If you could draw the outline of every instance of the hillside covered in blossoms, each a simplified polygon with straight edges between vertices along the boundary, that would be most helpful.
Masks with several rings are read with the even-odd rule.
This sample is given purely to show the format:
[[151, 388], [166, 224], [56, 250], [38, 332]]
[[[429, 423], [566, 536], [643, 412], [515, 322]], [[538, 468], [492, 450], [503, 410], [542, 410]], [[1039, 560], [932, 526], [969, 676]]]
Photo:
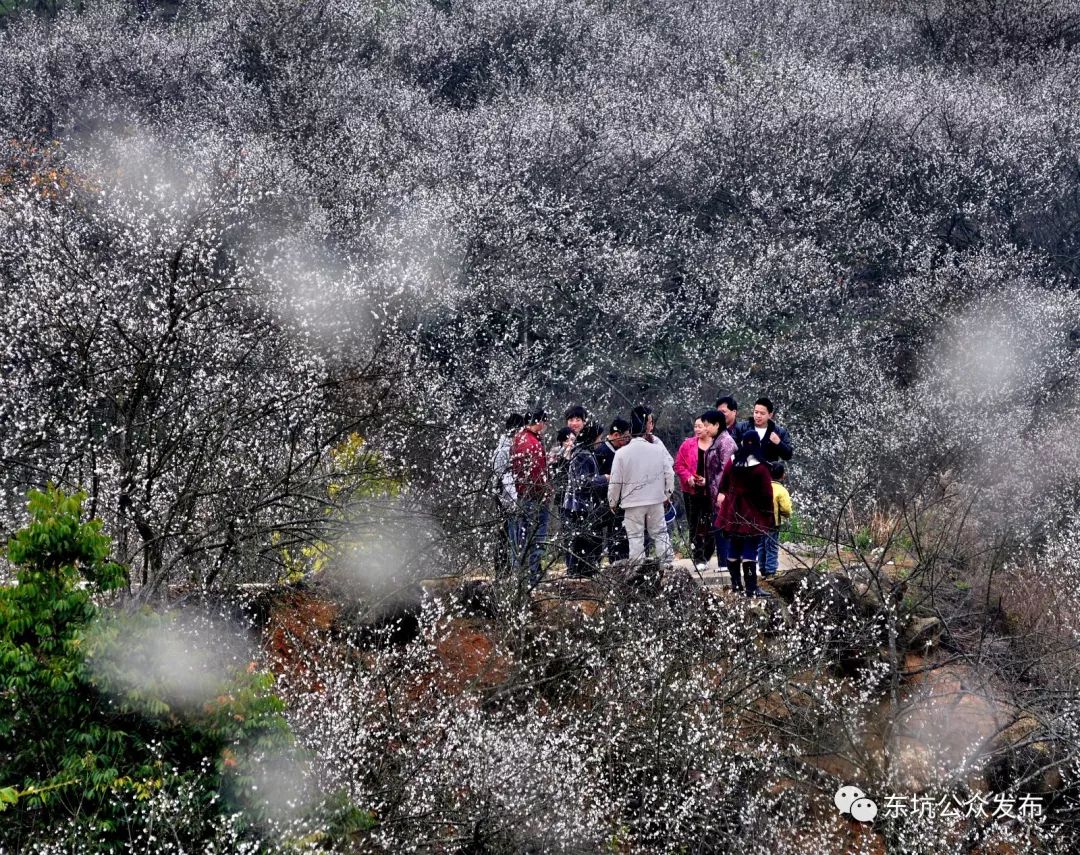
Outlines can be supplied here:
[[[0, 541], [0, 852], [325, 852], [1072, 853], [1080, 843], [1080, 15], [1071, 0], [713, 0], [319, 0], [0, 0]], [[497, 449], [516, 413], [548, 448], [575, 404], [608, 435], [616, 419], [676, 454], [700, 415], [731, 395], [748, 427], [756, 401], [791, 435], [784, 477], [794, 510], [779, 523], [780, 571], [763, 582], [763, 604], [730, 597], [725, 561], [698, 561], [685, 484], [670, 496], [673, 562], [621, 560], [608, 549], [589, 573], [574, 573], [576, 508], [560, 485], [536, 544], [537, 582], [522, 555], [521, 508], [500, 503]], [[652, 409], [648, 430], [632, 420], [641, 404]]]

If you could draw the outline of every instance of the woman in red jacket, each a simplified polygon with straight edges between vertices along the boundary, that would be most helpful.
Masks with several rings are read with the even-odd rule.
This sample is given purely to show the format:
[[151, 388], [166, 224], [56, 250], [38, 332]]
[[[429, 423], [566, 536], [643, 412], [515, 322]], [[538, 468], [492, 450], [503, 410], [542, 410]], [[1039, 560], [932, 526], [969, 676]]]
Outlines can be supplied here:
[[769, 597], [758, 589], [755, 564], [758, 545], [763, 535], [770, 530], [773, 523], [773, 504], [772, 479], [756, 431], [747, 431], [739, 438], [739, 446], [723, 470], [717, 496], [718, 511], [715, 524], [729, 539], [728, 565], [731, 577], [732, 591], [739, 592], [745, 588], [746, 597]]

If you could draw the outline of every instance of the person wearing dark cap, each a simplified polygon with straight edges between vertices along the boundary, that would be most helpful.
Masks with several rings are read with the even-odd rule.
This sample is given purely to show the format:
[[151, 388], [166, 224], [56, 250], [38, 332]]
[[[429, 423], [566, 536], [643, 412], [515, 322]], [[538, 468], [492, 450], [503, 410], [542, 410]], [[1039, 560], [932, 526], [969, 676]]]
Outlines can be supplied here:
[[519, 413], [511, 413], [506, 419], [504, 432], [500, 438], [492, 458], [492, 464], [495, 486], [501, 507], [506, 511], [511, 511], [516, 508], [517, 500], [517, 493], [514, 483], [514, 477], [510, 465], [510, 455], [514, 436], [525, 425], [526, 417]]
[[647, 437], [652, 422], [651, 411], [646, 407], [635, 407], [631, 415], [631, 442], [616, 452], [609, 481], [608, 500], [612, 510], [620, 506], [624, 512], [624, 523], [630, 547], [629, 559], [633, 562], [641, 562], [645, 556], [645, 532], [648, 531], [655, 547], [657, 557], [664, 565], [672, 561], [671, 543], [665, 520], [665, 505], [674, 490], [673, 461], [661, 442], [654, 437]]
[[616, 451], [628, 444], [631, 438], [629, 421], [617, 416], [612, 421], [607, 434], [607, 439], [595, 451], [602, 475], [609, 475]]
[[630, 423], [623, 418], [617, 417], [611, 422], [606, 440], [597, 447], [595, 453], [599, 474], [605, 478], [604, 485], [600, 497], [602, 503], [601, 516], [601, 526], [609, 562], [625, 561], [629, 554], [629, 544], [626, 536], [621, 509], [612, 510], [607, 501], [608, 483], [616, 452], [630, 442]]
[[515, 436], [512, 444], [510, 460], [520, 512], [518, 527], [518, 546], [515, 563], [521, 572], [527, 567], [529, 586], [537, 586], [541, 577], [540, 561], [548, 526], [548, 505], [551, 495], [551, 487], [546, 454], [541, 437], [546, 427], [547, 415], [543, 410], [537, 410], [527, 417], [526, 424]]
[[761, 442], [756, 432], [750, 431], [740, 435], [739, 445], [731, 459], [726, 463], [720, 480], [717, 498], [718, 510], [714, 526], [726, 535], [728, 543], [728, 566], [731, 578], [732, 592], [745, 592], [747, 597], [768, 596], [758, 590], [755, 564], [759, 542], [773, 524], [773, 500], [772, 481], [768, 466], [762, 460], [763, 450]]
[[565, 512], [568, 548], [566, 556], [567, 576], [593, 576], [598, 568], [603, 546], [601, 523], [600, 504], [606, 494], [607, 478], [600, 474], [593, 448], [602, 439], [603, 429], [598, 423], [585, 424], [577, 435], [568, 470], [568, 482], [562, 506]]

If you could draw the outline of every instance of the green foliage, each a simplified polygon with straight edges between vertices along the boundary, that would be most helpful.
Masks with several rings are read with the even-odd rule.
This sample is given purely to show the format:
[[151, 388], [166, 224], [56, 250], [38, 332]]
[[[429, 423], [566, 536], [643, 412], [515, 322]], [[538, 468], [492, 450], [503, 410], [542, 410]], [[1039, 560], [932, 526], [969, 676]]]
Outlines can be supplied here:
[[905, 530], [898, 533], [894, 538], [893, 545], [895, 550], [902, 551], [909, 554], [913, 552], [914, 548], [914, 542], [909, 532]]
[[[141, 633], [169, 631], [171, 618], [145, 611], [132, 614], [103, 610], [93, 598], [124, 585], [125, 569], [108, 560], [110, 542], [98, 521], [81, 522], [83, 494], [68, 496], [51, 487], [29, 494], [30, 522], [8, 543], [7, 558], [17, 570], [16, 584], [0, 589], [0, 810], [5, 812], [0, 845], [15, 845], [73, 822], [79, 827], [81, 842], [131, 839], [124, 827], [127, 801], [144, 801], [186, 779], [211, 817], [238, 804], [227, 796], [242, 792], [261, 753], [291, 746], [291, 734], [282, 714], [282, 703], [272, 692], [273, 677], [251, 665], [244, 671], [223, 676], [217, 693], [197, 706], [180, 704], [154, 684], [125, 678], [124, 670], [140, 670]], [[198, 841], [198, 827], [184, 831]]]
[[320, 808], [325, 817], [324, 835], [332, 840], [343, 840], [372, 830], [378, 824], [374, 814], [355, 805], [341, 791], [326, 800]]
[[794, 510], [787, 521], [785, 526], [781, 528], [779, 539], [783, 543], [801, 543], [806, 542], [810, 539], [810, 535], [806, 525], [805, 519]]
[[[392, 475], [380, 453], [371, 447], [363, 436], [353, 432], [327, 454], [324, 464], [327, 476], [326, 499], [323, 514], [332, 524], [330, 530], [335, 529], [348, 520], [356, 505], [372, 498], [395, 498], [400, 496], [404, 484], [403, 480]], [[349, 541], [320, 539], [294, 547], [284, 546], [282, 533], [275, 533], [272, 540], [279, 548], [285, 570], [283, 581], [291, 583], [299, 581], [307, 574], [322, 572], [352, 546]]]
[[[116, 768], [109, 760], [124, 753], [131, 735], [125, 730], [106, 727], [96, 713], [99, 701], [89, 682], [83, 655], [85, 631], [97, 611], [90, 596], [115, 589], [124, 583], [123, 568], [108, 561], [109, 539], [100, 532], [100, 522], [80, 522], [82, 495], [68, 497], [52, 488], [29, 494], [30, 523], [10, 540], [6, 556], [18, 570], [15, 585], [0, 589], [0, 757], [4, 758], [0, 781], [10, 785], [5, 792], [15, 791], [16, 799], [5, 798], [0, 805], [17, 803], [28, 808], [44, 808], [65, 798], [64, 789], [70, 787], [78, 798], [105, 799]], [[110, 752], [101, 755], [94, 749], [100, 745], [110, 746]]]

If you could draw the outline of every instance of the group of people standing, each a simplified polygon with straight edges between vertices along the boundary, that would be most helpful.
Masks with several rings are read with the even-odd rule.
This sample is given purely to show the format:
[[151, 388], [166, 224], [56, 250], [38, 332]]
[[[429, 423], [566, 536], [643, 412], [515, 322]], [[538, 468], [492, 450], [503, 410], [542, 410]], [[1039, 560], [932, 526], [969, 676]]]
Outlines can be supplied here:
[[751, 418], [739, 422], [737, 401], [725, 395], [695, 420], [693, 434], [682, 443], [674, 459], [655, 434], [652, 410], [646, 406], [634, 407], [628, 419], [614, 418], [606, 431], [600, 423], [590, 422], [583, 406], [566, 409], [565, 424], [552, 448], [543, 446], [549, 416], [543, 411], [510, 415], [492, 461], [499, 501], [505, 515], [509, 562], [534, 587], [542, 578], [541, 560], [549, 529], [551, 498], [556, 498], [566, 543], [567, 574], [590, 577], [598, 570], [605, 551], [609, 561], [643, 561], [650, 545], [661, 564], [671, 564], [673, 553], [669, 526], [675, 517], [672, 499], [677, 485], [683, 496], [694, 563], [702, 570], [715, 552], [719, 566], [729, 569], [732, 590], [750, 597], [768, 596], [757, 587], [757, 570], [765, 576], [777, 572], [779, 552], [778, 529], [791, 511], [790, 496], [782, 484], [793, 449], [788, 431], [773, 420], [774, 404], [764, 396], [755, 402]]

